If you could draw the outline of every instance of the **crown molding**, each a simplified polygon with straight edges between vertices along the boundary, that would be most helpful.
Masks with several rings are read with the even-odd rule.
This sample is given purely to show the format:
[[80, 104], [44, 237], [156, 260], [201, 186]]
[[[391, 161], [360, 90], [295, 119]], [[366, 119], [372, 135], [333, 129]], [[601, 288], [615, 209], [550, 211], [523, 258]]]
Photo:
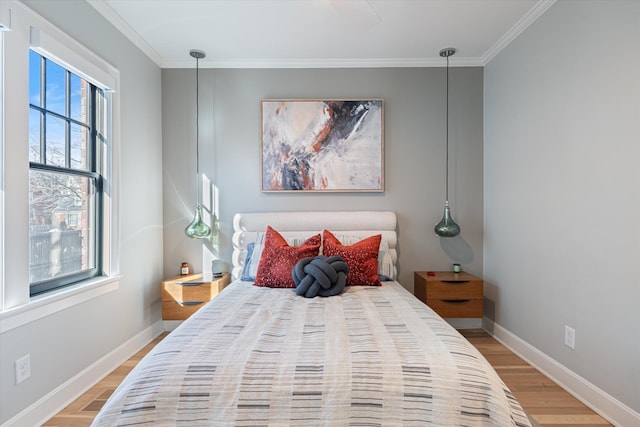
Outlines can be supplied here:
[[86, 0], [88, 4], [92, 6], [97, 11], [136, 46], [144, 52], [156, 65], [161, 66], [162, 59], [160, 55], [134, 30], [111, 8], [101, 0]]
[[[208, 59], [201, 62], [201, 66], [205, 68], [245, 68], [249, 69], [266, 68], [399, 68], [424, 67], [445, 67], [441, 59], [413, 58], [388, 58], [342, 59], [329, 58], [321, 59], [287, 59], [255, 58], [254, 59], [222, 60]], [[454, 67], [484, 67], [501, 51], [505, 48], [558, 0], [541, 0], [490, 48], [480, 57], [455, 58], [450, 60], [450, 65]], [[193, 62], [188, 60], [172, 61], [164, 61], [160, 55], [103, 0], [86, 0], [87, 2], [155, 63], [161, 68], [193, 68]]]
[[[282, 59], [255, 59], [220, 61], [213, 59], [206, 59], [200, 62], [200, 68], [241, 68], [252, 69], [269, 68], [273, 69], [278, 68], [361, 68], [404, 68], [445, 67], [446, 63], [442, 59], [410, 58], [395, 58], [391, 59], [381, 58], [373, 58], [369, 59], [320, 59], [316, 60]], [[482, 67], [483, 65], [479, 58], [459, 58], [450, 61], [450, 65], [456, 67]], [[166, 61], [161, 64], [161, 68], [193, 68], [193, 61]]]
[[486, 65], [505, 48], [522, 33], [558, 0], [541, 0], [533, 7], [506, 33], [490, 48], [485, 53], [480, 59], [482, 66]]

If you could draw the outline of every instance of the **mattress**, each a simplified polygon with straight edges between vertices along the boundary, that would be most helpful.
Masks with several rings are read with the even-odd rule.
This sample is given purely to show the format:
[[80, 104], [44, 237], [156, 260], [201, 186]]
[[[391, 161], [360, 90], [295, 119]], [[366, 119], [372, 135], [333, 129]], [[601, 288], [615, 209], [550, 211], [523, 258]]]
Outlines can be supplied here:
[[394, 280], [373, 287], [351, 286], [340, 296], [308, 298], [296, 296], [294, 290], [263, 288], [237, 280], [159, 343], [132, 371], [110, 398], [94, 421], [93, 426], [131, 425], [204, 426], [426, 426], [530, 426], [529, 420], [515, 398], [481, 354], [452, 327]]

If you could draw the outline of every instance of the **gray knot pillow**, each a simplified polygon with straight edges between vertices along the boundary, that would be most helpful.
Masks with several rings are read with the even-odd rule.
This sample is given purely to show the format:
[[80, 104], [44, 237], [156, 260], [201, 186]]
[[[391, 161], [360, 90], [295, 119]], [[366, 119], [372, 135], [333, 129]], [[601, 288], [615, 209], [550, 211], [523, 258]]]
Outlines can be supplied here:
[[346, 276], [349, 270], [348, 266], [340, 256], [330, 256], [318, 255], [320, 256], [304, 258], [297, 262], [292, 271], [292, 277], [296, 286], [296, 294], [304, 297], [311, 298], [318, 296], [332, 296], [337, 295], [344, 291], [346, 284]]

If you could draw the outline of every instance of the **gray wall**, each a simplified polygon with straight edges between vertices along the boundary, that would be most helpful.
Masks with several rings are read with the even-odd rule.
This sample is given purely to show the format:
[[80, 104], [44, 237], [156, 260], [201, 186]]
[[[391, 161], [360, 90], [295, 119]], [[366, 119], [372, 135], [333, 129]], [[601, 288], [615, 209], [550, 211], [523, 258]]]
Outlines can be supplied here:
[[[0, 422], [4, 422], [160, 318], [158, 281], [177, 272], [180, 261], [187, 260], [200, 272], [204, 261], [215, 255], [230, 262], [232, 215], [239, 211], [353, 209], [388, 209], [399, 213], [400, 281], [411, 290], [414, 269], [446, 269], [456, 260], [474, 274], [484, 274], [493, 320], [636, 410], [640, 410], [638, 315], [640, 287], [634, 271], [640, 238], [639, 142], [640, 56], [640, 3], [629, 1], [559, 1], [484, 69], [484, 168], [483, 163], [483, 69], [474, 68], [451, 69], [451, 203], [463, 235], [440, 241], [431, 230], [441, 216], [444, 196], [444, 69], [201, 70], [201, 167], [219, 190], [220, 237], [218, 246], [182, 237], [195, 202], [194, 70], [161, 70], [84, 2], [31, 0], [24, 2], [118, 68], [121, 73], [122, 112], [121, 213], [123, 279], [119, 290], [2, 334], [0, 350]], [[259, 188], [259, 100], [265, 98], [385, 98], [385, 193], [263, 194]], [[33, 376], [17, 387], [4, 378], [13, 378], [13, 359], [30, 352]], [[576, 350], [570, 350], [562, 344], [564, 324], [576, 328]]]
[[[485, 124], [484, 155], [485, 239], [484, 250], [485, 296], [494, 303], [494, 321], [633, 409], [640, 412], [640, 310], [640, 283], [636, 269], [640, 252], [640, 102], [640, 1], [559, 1], [485, 67]], [[565, 324], [576, 329], [575, 351], [563, 345]]]
[[[424, 269], [450, 269], [453, 262], [461, 262], [468, 271], [482, 275], [482, 84], [483, 72], [481, 68], [451, 68], [450, 73], [450, 138], [451, 160], [450, 198], [455, 219], [463, 229], [458, 238], [440, 240], [433, 232], [433, 227], [441, 218], [445, 195], [445, 68], [417, 69], [206, 69], [200, 68], [200, 119], [201, 171], [211, 178], [219, 193], [219, 215], [221, 232], [218, 246], [186, 239], [182, 231], [190, 220], [195, 202], [195, 70], [167, 69], [162, 71], [163, 97], [164, 205], [165, 226], [164, 241], [165, 276], [175, 274], [181, 261], [186, 260], [199, 270], [211, 271], [206, 257], [212, 254], [230, 263], [233, 214], [244, 211], [391, 210], [397, 213], [399, 221], [399, 278], [407, 288], [413, 289], [413, 271]], [[385, 193], [260, 193], [260, 101], [267, 98], [383, 98], [385, 110]]]
[[[162, 279], [162, 206], [161, 85], [161, 73], [159, 68], [108, 23], [88, 3], [72, 0], [42, 1], [24, 1], [27, 5], [120, 70], [121, 80], [121, 184], [119, 221], [121, 229], [121, 272], [123, 276], [118, 290], [4, 333], [0, 337], [0, 423], [4, 422], [37, 401], [134, 336], [160, 320], [160, 294], [159, 283]], [[28, 353], [31, 357], [31, 377], [18, 386], [14, 386], [14, 359]], [[26, 105], [23, 100], [9, 100], [6, 105]], [[11, 177], [7, 177], [7, 185], [11, 185]]]

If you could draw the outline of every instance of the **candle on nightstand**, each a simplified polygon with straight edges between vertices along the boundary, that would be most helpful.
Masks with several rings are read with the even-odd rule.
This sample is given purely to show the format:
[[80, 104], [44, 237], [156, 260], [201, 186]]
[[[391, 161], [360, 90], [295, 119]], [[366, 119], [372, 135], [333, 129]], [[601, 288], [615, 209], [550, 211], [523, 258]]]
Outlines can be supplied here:
[[453, 272], [455, 273], [459, 273], [461, 272], [461, 268], [460, 264], [455, 263], [454, 265], [453, 263]]

